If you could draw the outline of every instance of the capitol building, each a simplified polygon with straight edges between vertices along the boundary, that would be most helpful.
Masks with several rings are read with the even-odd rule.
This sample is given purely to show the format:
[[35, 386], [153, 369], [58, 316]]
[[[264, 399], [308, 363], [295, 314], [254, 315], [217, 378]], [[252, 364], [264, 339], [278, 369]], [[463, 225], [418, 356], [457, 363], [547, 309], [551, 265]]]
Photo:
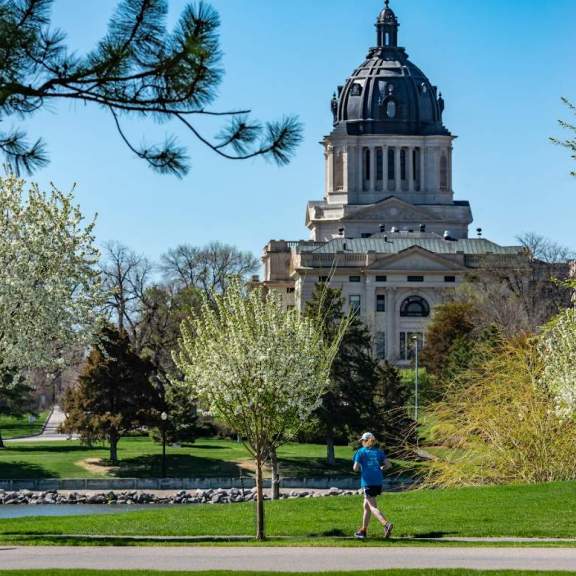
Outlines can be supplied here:
[[370, 49], [366, 59], [336, 91], [332, 100], [333, 130], [323, 141], [325, 164], [325, 190], [323, 199], [309, 201], [305, 217], [310, 239], [298, 241], [270, 241], [264, 251], [264, 287], [282, 292], [286, 305], [302, 309], [319, 282], [341, 290], [348, 309], [356, 311], [372, 333], [376, 357], [401, 365], [410, 362], [415, 339], [422, 342], [433, 311], [468, 276], [526, 266], [527, 254], [523, 247], [501, 246], [483, 237], [480, 228], [469, 234], [473, 219], [469, 202], [455, 199], [452, 181], [454, 136], [443, 122], [445, 102], [440, 91], [410, 59], [405, 49], [399, 46], [399, 20], [387, 1], [376, 22], [376, 46]]

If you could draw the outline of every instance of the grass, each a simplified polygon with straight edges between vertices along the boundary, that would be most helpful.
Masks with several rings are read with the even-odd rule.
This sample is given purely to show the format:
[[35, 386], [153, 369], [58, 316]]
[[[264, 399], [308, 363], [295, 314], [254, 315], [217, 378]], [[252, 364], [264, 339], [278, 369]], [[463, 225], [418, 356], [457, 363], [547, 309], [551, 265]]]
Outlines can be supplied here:
[[[221, 571], [199, 572], [180, 572], [136, 571], [103, 571], [81, 570], [48, 570], [4, 571], [0, 570], [0, 576], [122, 576], [169, 576], [173, 575], [184, 576], [293, 576], [293, 573], [264, 572], [229, 572]], [[576, 574], [576, 572], [563, 572], [485, 571], [457, 570], [427, 570], [392, 570], [361, 572], [323, 572], [323, 576], [535, 576], [558, 576]], [[298, 573], [302, 576], [318, 576], [318, 573]]]
[[[444, 537], [527, 537], [576, 538], [576, 482], [539, 485], [475, 488], [439, 491], [419, 491], [385, 495], [381, 500], [382, 508], [396, 523], [395, 538], [407, 538], [426, 539]], [[254, 508], [252, 504], [194, 506], [157, 509], [107, 516], [31, 518], [13, 519], [0, 522], [0, 541], [35, 539], [57, 535], [126, 537], [130, 536], [153, 537], [225, 537], [254, 534]], [[361, 500], [357, 497], [294, 500], [267, 503], [268, 534], [273, 539], [292, 539], [294, 543], [317, 544], [342, 543], [354, 532], [360, 519]]]
[[[161, 473], [161, 446], [148, 437], [122, 439], [119, 446], [120, 467], [112, 469], [104, 465], [109, 452], [105, 445], [88, 448], [77, 441], [22, 443], [8, 444], [8, 448], [0, 452], [0, 479], [72, 478], [114, 477], [123, 478], [140, 478], [159, 477]], [[243, 445], [233, 441], [210, 439], [201, 439], [189, 447], [168, 447], [168, 474], [172, 477], [228, 477], [252, 473], [248, 454]], [[279, 453], [281, 472], [284, 477], [298, 476], [349, 475], [353, 451], [351, 447], [336, 447], [337, 462], [335, 467], [327, 467], [325, 460], [325, 447], [321, 445], [301, 444], [290, 444], [281, 448]]]
[[34, 422], [31, 422], [28, 416], [21, 417], [1, 416], [0, 419], [0, 431], [4, 440], [17, 437], [21, 437], [37, 435], [41, 433], [44, 425], [50, 413], [49, 411], [44, 411], [38, 415]]

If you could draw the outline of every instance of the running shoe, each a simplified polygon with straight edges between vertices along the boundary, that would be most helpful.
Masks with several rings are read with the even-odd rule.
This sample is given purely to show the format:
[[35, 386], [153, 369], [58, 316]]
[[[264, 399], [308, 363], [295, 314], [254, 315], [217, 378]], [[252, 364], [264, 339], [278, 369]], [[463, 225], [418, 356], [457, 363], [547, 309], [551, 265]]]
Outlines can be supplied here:
[[389, 539], [391, 536], [394, 526], [391, 522], [387, 522], [385, 526], [384, 527], [384, 537], [385, 539]]
[[362, 530], [358, 530], [355, 534], [355, 538], [360, 540], [364, 540], [367, 538], [367, 534], [366, 531]]

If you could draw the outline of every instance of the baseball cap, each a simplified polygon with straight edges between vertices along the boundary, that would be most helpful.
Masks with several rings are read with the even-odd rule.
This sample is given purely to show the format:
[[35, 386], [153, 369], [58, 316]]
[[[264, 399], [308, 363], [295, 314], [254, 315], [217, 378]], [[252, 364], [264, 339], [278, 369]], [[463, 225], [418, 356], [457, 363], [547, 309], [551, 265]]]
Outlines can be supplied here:
[[374, 434], [370, 432], [366, 432], [361, 436], [360, 441], [365, 441], [370, 440], [375, 438]]

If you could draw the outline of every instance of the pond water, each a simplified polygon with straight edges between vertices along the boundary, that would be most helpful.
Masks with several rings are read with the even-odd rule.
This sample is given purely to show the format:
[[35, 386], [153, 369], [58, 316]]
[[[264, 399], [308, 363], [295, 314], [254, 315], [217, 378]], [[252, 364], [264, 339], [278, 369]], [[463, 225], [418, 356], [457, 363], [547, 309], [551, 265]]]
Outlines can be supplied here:
[[0, 505], [0, 519], [8, 519], [30, 517], [79, 516], [101, 514], [115, 514], [129, 512], [135, 512], [145, 510], [155, 510], [166, 507], [161, 505], [68, 505]]

